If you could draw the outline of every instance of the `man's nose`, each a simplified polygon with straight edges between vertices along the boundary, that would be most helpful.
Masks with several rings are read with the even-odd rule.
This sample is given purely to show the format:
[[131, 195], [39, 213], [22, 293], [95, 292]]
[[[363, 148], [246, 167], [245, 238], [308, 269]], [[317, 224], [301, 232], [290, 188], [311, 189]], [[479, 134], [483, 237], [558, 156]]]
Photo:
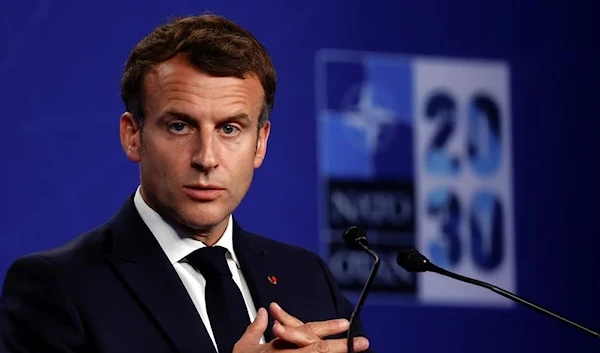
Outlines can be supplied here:
[[215, 149], [218, 147], [214, 145], [217, 142], [215, 136], [209, 130], [200, 134], [194, 146], [194, 150], [192, 158], [192, 162], [194, 167], [201, 170], [207, 170], [215, 168], [218, 164], [216, 152]]

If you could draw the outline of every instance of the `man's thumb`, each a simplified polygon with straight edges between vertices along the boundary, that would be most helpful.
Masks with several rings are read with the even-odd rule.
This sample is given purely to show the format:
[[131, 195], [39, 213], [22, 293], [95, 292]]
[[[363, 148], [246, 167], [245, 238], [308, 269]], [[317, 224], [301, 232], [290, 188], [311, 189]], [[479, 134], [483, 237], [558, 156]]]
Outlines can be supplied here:
[[244, 345], [253, 345], [258, 344], [267, 327], [268, 321], [268, 315], [266, 309], [261, 307], [258, 311], [255, 319], [247, 328], [245, 332], [238, 342], [238, 344]]

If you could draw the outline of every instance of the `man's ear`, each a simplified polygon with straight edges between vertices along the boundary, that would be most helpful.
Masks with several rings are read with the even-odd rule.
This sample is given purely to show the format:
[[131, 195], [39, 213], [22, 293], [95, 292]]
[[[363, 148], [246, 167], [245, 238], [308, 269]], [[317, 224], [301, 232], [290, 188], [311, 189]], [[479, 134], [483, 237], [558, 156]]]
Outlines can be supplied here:
[[267, 148], [267, 144], [270, 133], [270, 129], [271, 125], [270, 121], [267, 121], [262, 128], [259, 129], [257, 145], [254, 161], [254, 167], [259, 168], [262, 164], [264, 160], [266, 154]]
[[129, 112], [126, 112], [122, 114], [120, 121], [120, 136], [122, 147], [128, 159], [134, 162], [140, 162], [141, 158], [141, 130], [139, 125], [135, 120], [133, 115]]

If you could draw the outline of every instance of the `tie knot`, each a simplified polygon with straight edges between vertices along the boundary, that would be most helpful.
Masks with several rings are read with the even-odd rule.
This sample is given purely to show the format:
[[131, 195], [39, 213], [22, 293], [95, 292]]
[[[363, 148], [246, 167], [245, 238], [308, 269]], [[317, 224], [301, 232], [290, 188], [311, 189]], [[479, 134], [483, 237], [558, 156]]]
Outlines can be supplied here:
[[224, 276], [222, 275], [231, 276], [231, 272], [227, 264], [227, 261], [225, 256], [227, 252], [226, 248], [219, 246], [214, 246], [212, 247], [204, 247], [196, 250], [186, 257], [189, 263], [197, 269], [205, 277]]

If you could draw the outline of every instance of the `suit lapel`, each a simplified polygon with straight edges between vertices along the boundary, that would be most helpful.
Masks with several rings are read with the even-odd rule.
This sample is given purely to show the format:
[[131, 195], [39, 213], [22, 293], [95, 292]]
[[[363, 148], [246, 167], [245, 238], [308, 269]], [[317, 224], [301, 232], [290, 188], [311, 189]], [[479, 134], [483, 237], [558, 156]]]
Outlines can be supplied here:
[[[254, 236], [244, 231], [234, 219], [233, 224], [233, 239], [234, 249], [238, 258], [242, 272], [247, 283], [257, 310], [262, 307], [268, 310], [270, 302], [279, 302], [280, 294], [278, 285], [274, 284], [269, 281], [269, 276], [276, 275], [274, 264], [271, 264], [270, 257], [266, 248], [259, 246], [260, 242], [253, 238]], [[267, 342], [273, 339], [272, 328], [274, 320], [269, 313], [269, 323], [264, 335]]]
[[179, 277], [158, 243], [137, 212], [131, 198], [110, 222], [114, 237], [113, 252], [107, 256], [109, 260], [140, 302], [146, 308], [158, 327], [162, 330], [174, 346], [175, 350], [181, 353], [202, 352], [216, 352], [204, 324]]

